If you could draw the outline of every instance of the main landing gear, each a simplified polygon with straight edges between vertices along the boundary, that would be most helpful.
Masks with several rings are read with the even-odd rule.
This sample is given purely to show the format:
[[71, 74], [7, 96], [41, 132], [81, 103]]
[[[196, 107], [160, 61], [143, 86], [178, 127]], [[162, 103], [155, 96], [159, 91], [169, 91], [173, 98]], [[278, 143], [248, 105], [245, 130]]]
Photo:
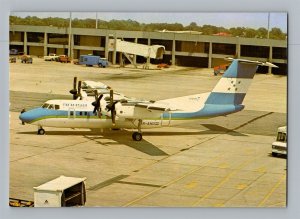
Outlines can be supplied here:
[[138, 132], [134, 132], [132, 135], [133, 140], [136, 141], [141, 141], [142, 139], [142, 134]]
[[45, 130], [41, 127], [39, 127], [37, 134], [40, 135], [44, 135], [45, 134]]
[[134, 141], [141, 141], [142, 140], [142, 136], [141, 129], [142, 120], [140, 119], [138, 123], [138, 132], [133, 132], [132, 137]]

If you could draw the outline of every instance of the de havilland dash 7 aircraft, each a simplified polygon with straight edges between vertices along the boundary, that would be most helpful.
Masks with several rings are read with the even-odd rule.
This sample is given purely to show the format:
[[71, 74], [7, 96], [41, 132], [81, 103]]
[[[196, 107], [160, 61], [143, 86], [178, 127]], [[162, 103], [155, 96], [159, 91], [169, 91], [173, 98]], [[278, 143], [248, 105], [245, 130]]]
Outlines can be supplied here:
[[245, 106], [242, 104], [248, 89], [259, 65], [274, 67], [278, 67], [272, 63], [228, 58], [232, 62], [212, 91], [207, 93], [198, 94], [169, 99], [154, 101], [139, 100], [127, 97], [122, 94], [114, 92], [110, 87], [100, 82], [86, 81], [78, 81], [78, 87], [76, 76], [74, 79], [74, 84], [73, 88], [70, 92], [73, 96], [73, 100], [50, 100], [46, 102], [40, 107], [27, 111], [23, 110], [19, 118], [24, 125], [26, 123], [38, 126], [38, 134], [42, 135], [46, 133], [43, 127], [79, 128], [100, 129], [138, 129], [132, 135], [133, 140], [138, 141], [142, 140], [142, 129], [162, 127], [175, 125], [186, 120], [191, 120], [222, 116], [237, 112], [243, 110]]

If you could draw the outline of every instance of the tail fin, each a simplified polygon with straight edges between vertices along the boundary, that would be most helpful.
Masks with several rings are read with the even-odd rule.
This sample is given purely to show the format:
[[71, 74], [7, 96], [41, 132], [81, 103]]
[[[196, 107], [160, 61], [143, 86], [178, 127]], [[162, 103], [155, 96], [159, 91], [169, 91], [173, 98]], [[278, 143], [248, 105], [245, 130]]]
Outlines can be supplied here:
[[212, 91], [206, 101], [206, 104], [220, 104], [224, 105], [225, 104], [238, 105], [242, 104], [243, 101], [250, 85], [258, 67], [258, 65], [262, 65], [272, 67], [277, 67], [277, 66], [267, 62], [266, 63], [255, 61], [246, 60], [240, 59], [227, 59], [229, 60], [233, 60], [230, 66], [225, 72], [223, 76]]

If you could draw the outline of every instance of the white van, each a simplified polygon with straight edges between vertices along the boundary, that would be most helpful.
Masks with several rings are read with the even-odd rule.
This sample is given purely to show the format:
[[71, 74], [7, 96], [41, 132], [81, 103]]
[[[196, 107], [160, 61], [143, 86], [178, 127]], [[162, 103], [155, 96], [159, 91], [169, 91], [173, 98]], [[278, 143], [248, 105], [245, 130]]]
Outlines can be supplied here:
[[284, 127], [279, 127], [277, 133], [277, 137], [276, 141], [272, 143], [272, 156], [283, 155], [287, 155], [287, 131], [286, 126], [282, 126]]

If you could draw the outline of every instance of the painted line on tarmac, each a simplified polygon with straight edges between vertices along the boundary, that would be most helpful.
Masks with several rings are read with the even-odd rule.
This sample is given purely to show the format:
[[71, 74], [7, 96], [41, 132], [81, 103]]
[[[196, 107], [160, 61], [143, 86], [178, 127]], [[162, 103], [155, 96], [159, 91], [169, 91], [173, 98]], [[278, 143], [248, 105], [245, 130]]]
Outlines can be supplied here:
[[283, 181], [285, 178], [286, 180], [286, 174], [284, 174], [273, 187], [270, 191], [259, 204], [259, 205], [257, 206], [262, 207], [265, 203], [270, 197], [279, 186]]
[[195, 172], [203, 168], [208, 165], [212, 162], [218, 159], [222, 155], [219, 155], [215, 157], [206, 162], [203, 166], [199, 167], [196, 168], [192, 170], [180, 177], [175, 179], [164, 185], [159, 188], [153, 190], [145, 194], [140, 197], [129, 202], [122, 206], [125, 207], [129, 206], [131, 205], [156, 192], [178, 181]]
[[195, 202], [192, 206], [198, 206], [199, 204], [210, 196], [211, 196], [213, 192], [214, 192], [218, 189], [229, 180], [229, 178], [236, 174], [239, 171], [244, 167], [248, 165], [248, 164], [256, 159], [256, 157], [253, 158], [242, 163], [238, 168], [233, 170], [232, 172], [227, 175], [214, 187], [202, 197], [201, 198], [199, 201]]

